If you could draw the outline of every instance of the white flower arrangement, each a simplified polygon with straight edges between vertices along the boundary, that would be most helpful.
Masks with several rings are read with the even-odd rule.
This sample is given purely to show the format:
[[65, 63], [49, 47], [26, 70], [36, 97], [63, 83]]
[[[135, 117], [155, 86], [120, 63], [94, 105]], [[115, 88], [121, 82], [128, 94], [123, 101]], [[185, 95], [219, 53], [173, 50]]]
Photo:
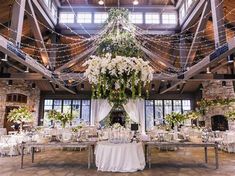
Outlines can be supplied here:
[[[113, 59], [111, 54], [107, 53], [104, 57], [92, 56], [90, 60], [87, 61], [82, 65], [87, 67], [84, 75], [86, 76], [91, 84], [97, 87], [94, 89], [98, 90], [96, 93], [98, 98], [105, 96], [109, 97], [112, 92], [110, 90], [118, 91], [122, 97], [118, 97], [121, 99], [126, 97], [125, 92], [126, 88], [132, 91], [132, 98], [135, 98], [137, 90], [139, 91], [137, 97], [141, 97], [141, 90], [142, 86], [146, 86], [153, 78], [153, 70], [148, 61], [144, 61], [143, 59], [134, 57], [117, 56]], [[106, 91], [109, 92], [109, 95], [104, 95]]]
[[114, 123], [112, 126], [113, 129], [118, 129], [123, 127], [119, 124], [121, 123]]

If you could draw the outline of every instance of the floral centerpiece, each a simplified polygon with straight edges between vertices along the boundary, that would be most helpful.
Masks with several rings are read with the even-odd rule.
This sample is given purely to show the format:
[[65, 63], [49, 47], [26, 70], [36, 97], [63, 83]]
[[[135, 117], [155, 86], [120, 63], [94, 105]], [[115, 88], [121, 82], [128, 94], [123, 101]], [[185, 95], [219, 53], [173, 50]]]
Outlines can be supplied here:
[[25, 123], [32, 122], [33, 118], [32, 114], [27, 107], [18, 107], [20, 108], [16, 108], [12, 110], [11, 110], [7, 117], [8, 121], [14, 122], [15, 123], [20, 124], [20, 130], [24, 129], [23, 128], [23, 123]]
[[186, 119], [194, 120], [198, 119], [201, 115], [200, 112], [194, 111], [190, 111], [186, 113], [185, 116]]
[[165, 120], [170, 124], [173, 124], [174, 126], [179, 124], [183, 122], [186, 118], [184, 117], [186, 116], [180, 113], [174, 112], [170, 113], [172, 114], [168, 114], [165, 116]]
[[121, 123], [114, 123], [112, 126], [113, 129], [118, 129], [122, 127], [120, 124]]
[[54, 110], [52, 110], [48, 112], [48, 117], [49, 119], [61, 122], [63, 128], [65, 128], [66, 124], [66, 123], [71, 122], [74, 118], [74, 116], [70, 113], [61, 113]]

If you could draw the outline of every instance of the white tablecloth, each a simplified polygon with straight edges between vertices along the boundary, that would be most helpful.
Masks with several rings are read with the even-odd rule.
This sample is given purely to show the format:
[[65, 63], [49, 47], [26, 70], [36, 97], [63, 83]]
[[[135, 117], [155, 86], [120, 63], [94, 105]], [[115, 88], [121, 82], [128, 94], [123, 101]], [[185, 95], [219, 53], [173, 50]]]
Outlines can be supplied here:
[[142, 143], [133, 143], [119, 144], [115, 144], [107, 142], [99, 142], [96, 147], [95, 151], [96, 157], [96, 165], [99, 171], [123, 172], [134, 172], [138, 170], [143, 170], [145, 167], [145, 160], [143, 148]]

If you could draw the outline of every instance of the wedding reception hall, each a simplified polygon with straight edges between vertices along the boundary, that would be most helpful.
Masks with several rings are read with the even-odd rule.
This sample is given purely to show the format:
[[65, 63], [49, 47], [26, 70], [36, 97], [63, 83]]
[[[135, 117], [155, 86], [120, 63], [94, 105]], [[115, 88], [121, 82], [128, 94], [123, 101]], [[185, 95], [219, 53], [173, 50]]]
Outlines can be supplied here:
[[235, 176], [235, 4], [235, 0], [0, 0], [0, 176], [107, 176], [111, 175], [126, 176], [212, 176]]

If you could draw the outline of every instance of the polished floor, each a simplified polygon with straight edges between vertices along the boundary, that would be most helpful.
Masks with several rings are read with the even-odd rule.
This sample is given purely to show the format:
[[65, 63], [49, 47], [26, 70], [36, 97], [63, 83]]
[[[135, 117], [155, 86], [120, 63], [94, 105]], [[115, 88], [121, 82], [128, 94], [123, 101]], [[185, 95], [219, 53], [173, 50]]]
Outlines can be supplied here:
[[0, 158], [0, 176], [110, 176], [108, 175], [117, 176], [235, 176], [235, 154], [230, 154], [223, 152], [219, 151], [219, 169], [215, 169], [214, 160], [214, 150], [209, 150], [208, 154], [209, 158], [209, 163], [206, 165], [204, 162], [204, 149], [187, 148], [183, 148], [176, 151], [159, 151], [154, 149], [152, 159], [153, 164], [151, 169], [146, 168], [145, 170], [132, 173], [117, 173], [101, 172], [97, 172], [96, 167], [93, 165], [91, 169], [87, 169], [87, 151], [72, 151], [50, 150], [45, 151], [35, 154], [35, 163], [32, 164], [30, 155], [25, 156], [24, 169], [20, 169], [20, 156], [14, 157], [8, 157]]

